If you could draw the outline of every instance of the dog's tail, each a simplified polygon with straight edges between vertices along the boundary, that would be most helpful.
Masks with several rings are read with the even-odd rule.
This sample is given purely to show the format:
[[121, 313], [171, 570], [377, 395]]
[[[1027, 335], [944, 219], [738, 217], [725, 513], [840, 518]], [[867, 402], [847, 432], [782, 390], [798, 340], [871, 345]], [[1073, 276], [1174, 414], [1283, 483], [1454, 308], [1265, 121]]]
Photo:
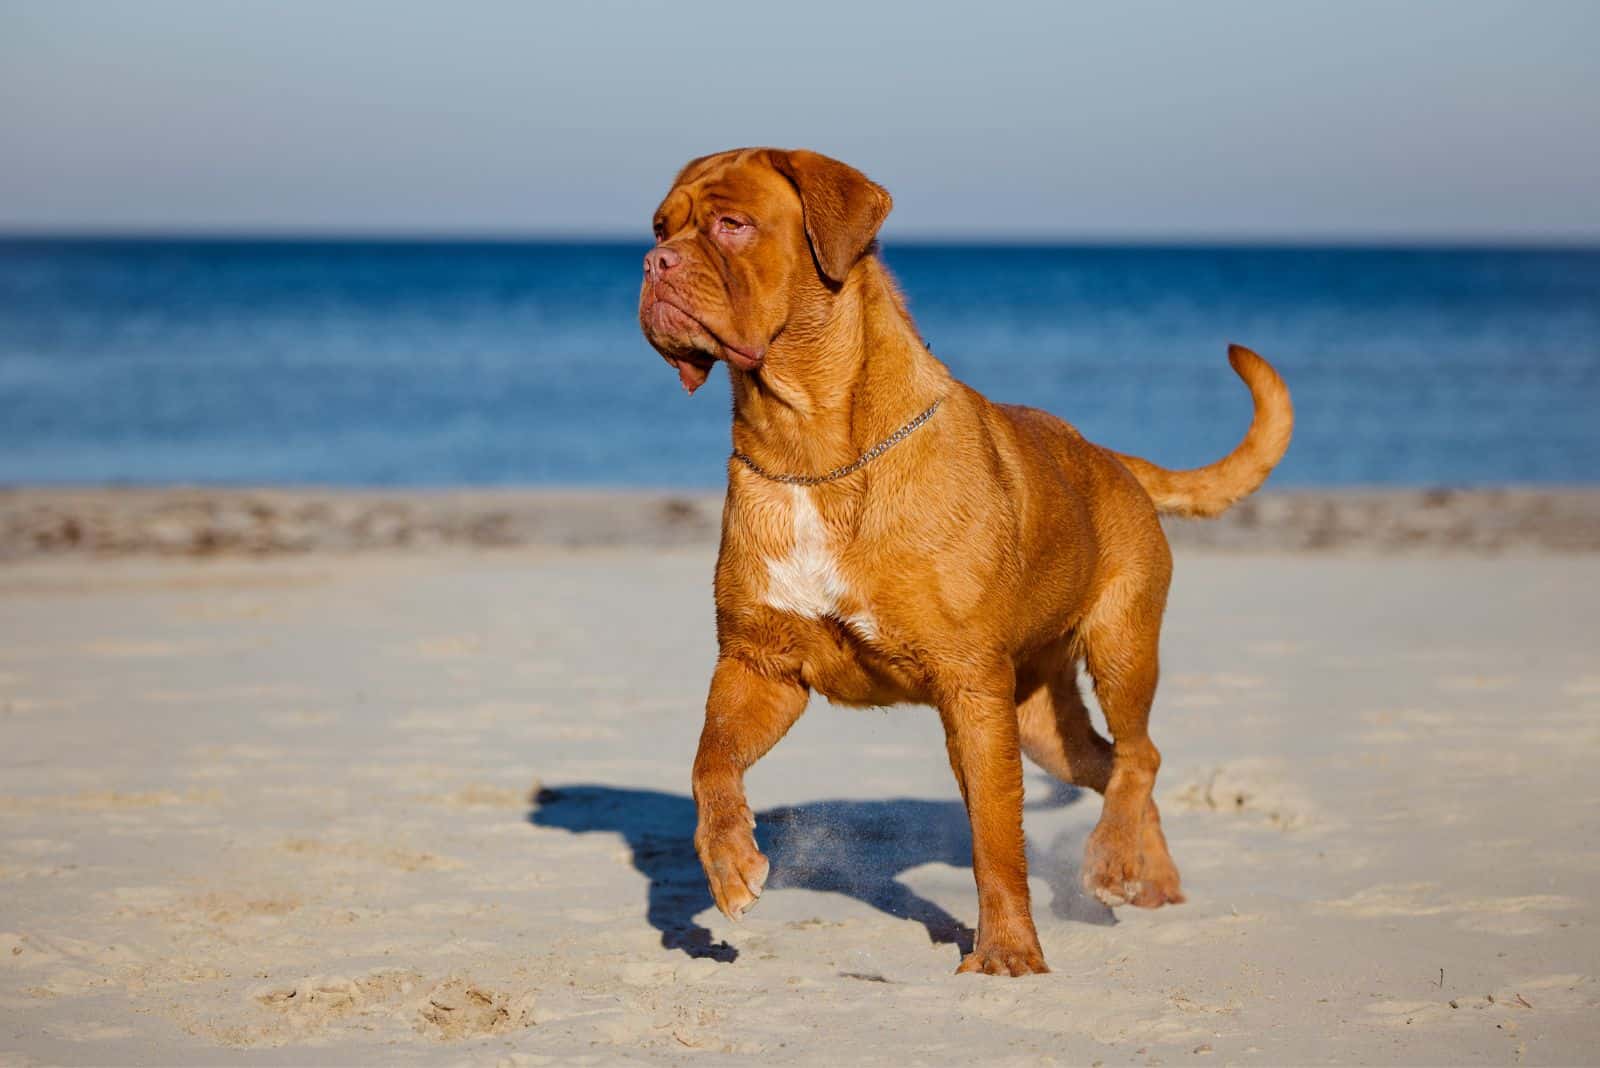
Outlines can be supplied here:
[[1266, 360], [1243, 346], [1229, 345], [1229, 362], [1250, 390], [1255, 410], [1250, 425], [1241, 443], [1224, 458], [1206, 466], [1180, 471], [1166, 469], [1137, 457], [1114, 453], [1143, 486], [1160, 512], [1187, 516], [1214, 517], [1261, 486], [1286, 452], [1292, 434], [1294, 418], [1289, 392], [1281, 377]]

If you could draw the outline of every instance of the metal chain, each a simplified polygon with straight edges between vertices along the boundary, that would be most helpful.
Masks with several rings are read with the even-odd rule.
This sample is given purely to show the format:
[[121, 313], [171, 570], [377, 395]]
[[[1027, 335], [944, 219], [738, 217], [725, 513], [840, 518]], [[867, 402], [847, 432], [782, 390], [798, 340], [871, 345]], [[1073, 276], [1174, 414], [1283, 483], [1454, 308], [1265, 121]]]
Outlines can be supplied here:
[[775, 474], [767, 471], [755, 462], [752, 458], [736, 449], [732, 453], [732, 457], [741, 462], [756, 474], [771, 481], [787, 484], [810, 486], [834, 481], [852, 474], [903, 440], [934, 415], [944, 398], [940, 397], [928, 408], [852, 462], [822, 475]]

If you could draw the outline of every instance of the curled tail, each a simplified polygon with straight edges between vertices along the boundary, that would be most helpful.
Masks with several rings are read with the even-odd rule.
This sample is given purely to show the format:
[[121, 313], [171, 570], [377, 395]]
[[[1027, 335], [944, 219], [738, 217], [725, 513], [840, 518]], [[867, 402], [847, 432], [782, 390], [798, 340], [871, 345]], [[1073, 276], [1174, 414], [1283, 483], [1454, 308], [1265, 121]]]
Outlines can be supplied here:
[[1180, 471], [1166, 469], [1137, 457], [1114, 453], [1145, 489], [1159, 512], [1198, 517], [1214, 517], [1258, 488], [1284, 456], [1292, 434], [1294, 417], [1289, 392], [1283, 380], [1266, 360], [1243, 346], [1229, 345], [1229, 362], [1250, 390], [1255, 410], [1250, 425], [1240, 444], [1224, 458], [1206, 466]]

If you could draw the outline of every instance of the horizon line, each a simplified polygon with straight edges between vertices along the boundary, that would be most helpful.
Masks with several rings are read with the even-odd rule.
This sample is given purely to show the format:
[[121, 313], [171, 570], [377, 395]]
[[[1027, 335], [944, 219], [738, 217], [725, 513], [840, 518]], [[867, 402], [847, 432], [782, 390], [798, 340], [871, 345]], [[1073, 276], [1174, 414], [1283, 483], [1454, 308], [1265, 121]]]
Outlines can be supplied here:
[[[1335, 235], [1322, 233], [1240, 234], [1205, 232], [1158, 234], [1067, 233], [1035, 235], [963, 231], [943, 232], [928, 231], [888, 236], [879, 245], [919, 247], [1114, 248], [1195, 248], [1460, 249], [1600, 251], [1600, 234], [1400, 234], [1379, 232]], [[39, 227], [9, 228], [0, 225], [0, 243], [161, 243], [356, 244], [649, 245], [649, 234], [634, 235], [615, 230], [529, 230], [334, 228]]]

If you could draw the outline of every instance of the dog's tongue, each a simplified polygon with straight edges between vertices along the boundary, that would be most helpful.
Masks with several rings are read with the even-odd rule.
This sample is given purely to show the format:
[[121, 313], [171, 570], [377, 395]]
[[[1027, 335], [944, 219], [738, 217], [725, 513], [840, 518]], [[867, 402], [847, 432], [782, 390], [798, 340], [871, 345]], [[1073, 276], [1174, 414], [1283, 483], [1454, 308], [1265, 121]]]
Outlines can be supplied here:
[[709, 361], [703, 364], [688, 358], [671, 358], [670, 362], [675, 366], [679, 374], [681, 384], [687, 393], [691, 394], [706, 382], [713, 364]]

